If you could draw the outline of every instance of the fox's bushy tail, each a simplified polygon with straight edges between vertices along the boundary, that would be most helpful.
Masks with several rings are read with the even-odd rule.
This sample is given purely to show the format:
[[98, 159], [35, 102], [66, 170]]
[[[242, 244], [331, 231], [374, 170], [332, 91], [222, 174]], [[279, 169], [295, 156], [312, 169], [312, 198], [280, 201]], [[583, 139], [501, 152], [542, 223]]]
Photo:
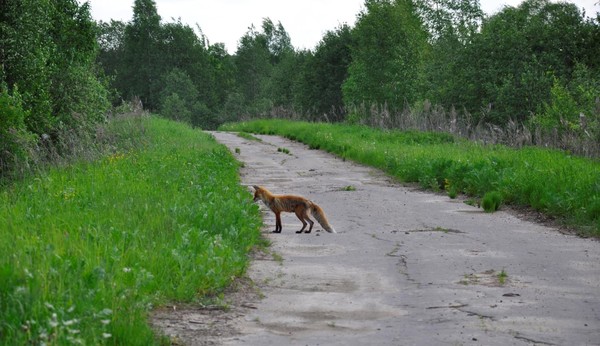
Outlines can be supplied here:
[[333, 233], [337, 233], [334, 228], [330, 225], [327, 219], [323, 210], [317, 204], [313, 203], [311, 203], [311, 213], [319, 224], [328, 232]]

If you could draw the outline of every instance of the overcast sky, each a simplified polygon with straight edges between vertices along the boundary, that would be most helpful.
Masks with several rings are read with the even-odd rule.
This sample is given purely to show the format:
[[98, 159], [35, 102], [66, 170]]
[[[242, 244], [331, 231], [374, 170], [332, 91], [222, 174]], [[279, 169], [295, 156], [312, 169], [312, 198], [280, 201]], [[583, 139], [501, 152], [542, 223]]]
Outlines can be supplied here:
[[[332, 30], [344, 23], [353, 25], [357, 15], [363, 7], [364, 0], [297, 0], [293, 1], [279, 0], [156, 0], [157, 10], [164, 23], [180, 18], [183, 23], [194, 27], [198, 24], [211, 43], [223, 42], [230, 53], [235, 53], [239, 40], [253, 23], [258, 29], [266, 16], [276, 23], [280, 21], [290, 36], [294, 47], [313, 49], [328, 30]], [[111, 19], [120, 20], [126, 22], [131, 20], [134, 0], [89, 0], [92, 10], [92, 15], [95, 20], [109, 21]], [[482, 9], [489, 14], [495, 13], [505, 5], [517, 6], [522, 0], [481, 0]], [[595, 12], [600, 12], [600, 6], [594, 4], [600, 0], [577, 0], [572, 2], [586, 9], [587, 16], [595, 16]]]

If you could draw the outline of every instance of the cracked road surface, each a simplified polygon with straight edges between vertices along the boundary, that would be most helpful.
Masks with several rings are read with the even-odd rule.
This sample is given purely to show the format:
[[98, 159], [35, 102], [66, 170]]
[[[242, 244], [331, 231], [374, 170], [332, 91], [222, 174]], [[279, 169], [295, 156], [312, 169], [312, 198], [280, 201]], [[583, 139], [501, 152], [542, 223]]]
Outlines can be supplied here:
[[[265, 235], [272, 243], [271, 251], [277, 254], [276, 258], [257, 259], [250, 265], [249, 274], [263, 296], [235, 320], [236, 335], [222, 338], [219, 342], [228, 345], [600, 345], [600, 242], [561, 233], [556, 230], [521, 220], [503, 211], [492, 214], [445, 196], [421, 192], [394, 182], [376, 170], [348, 162], [298, 143], [273, 136], [258, 136], [262, 141], [250, 141], [231, 133], [215, 132], [214, 137], [229, 148], [245, 166], [241, 171], [243, 184], [262, 185], [277, 194], [299, 194], [311, 199], [322, 207], [339, 234], [326, 234], [316, 222], [312, 234], [294, 234], [302, 226], [293, 214], [282, 214], [283, 230], [282, 234], [271, 234], [275, 224], [274, 215], [264, 205]], [[289, 154], [278, 152], [278, 148], [288, 148]]]

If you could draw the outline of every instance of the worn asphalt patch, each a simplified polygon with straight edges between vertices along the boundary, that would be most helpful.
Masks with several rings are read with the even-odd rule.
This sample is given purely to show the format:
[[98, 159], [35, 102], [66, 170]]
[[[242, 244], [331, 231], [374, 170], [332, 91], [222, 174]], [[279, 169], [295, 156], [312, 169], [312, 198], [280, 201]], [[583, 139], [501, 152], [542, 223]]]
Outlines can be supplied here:
[[[265, 235], [272, 243], [271, 251], [277, 255], [257, 256], [248, 271], [253, 286], [230, 300], [231, 307], [214, 318], [199, 319], [198, 314], [213, 315], [199, 307], [180, 308], [176, 314], [163, 310], [154, 315], [153, 323], [166, 334], [186, 345], [571, 345], [600, 345], [600, 242], [560, 233], [553, 229], [518, 219], [502, 211], [491, 214], [444, 196], [420, 192], [394, 182], [376, 170], [345, 161], [323, 152], [275, 136], [258, 136], [263, 142], [245, 140], [235, 134], [214, 132], [216, 139], [229, 147], [243, 164], [242, 181], [248, 185], [263, 185], [276, 194], [301, 194], [321, 205], [338, 234], [315, 232], [308, 234], [294, 234], [302, 226], [293, 214], [282, 214], [283, 233], [271, 234], [275, 224], [273, 213], [265, 209]], [[287, 148], [290, 154], [279, 152], [278, 148]]]

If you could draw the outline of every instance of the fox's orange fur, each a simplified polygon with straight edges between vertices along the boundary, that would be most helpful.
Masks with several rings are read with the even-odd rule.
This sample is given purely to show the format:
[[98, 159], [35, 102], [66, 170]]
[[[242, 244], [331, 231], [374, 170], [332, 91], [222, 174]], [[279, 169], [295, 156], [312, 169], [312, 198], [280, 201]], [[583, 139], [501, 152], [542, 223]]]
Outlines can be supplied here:
[[330, 225], [322, 209], [315, 203], [301, 196], [289, 195], [275, 195], [265, 188], [261, 186], [253, 186], [255, 190], [254, 197], [254, 201], [262, 200], [266, 206], [270, 208], [275, 213], [276, 219], [276, 227], [274, 233], [281, 233], [282, 228], [280, 212], [293, 212], [301, 220], [303, 227], [295, 233], [302, 233], [306, 227], [307, 223], [311, 226], [304, 233], [311, 233], [314, 222], [310, 218], [311, 214], [327, 232], [336, 233], [335, 229]]

